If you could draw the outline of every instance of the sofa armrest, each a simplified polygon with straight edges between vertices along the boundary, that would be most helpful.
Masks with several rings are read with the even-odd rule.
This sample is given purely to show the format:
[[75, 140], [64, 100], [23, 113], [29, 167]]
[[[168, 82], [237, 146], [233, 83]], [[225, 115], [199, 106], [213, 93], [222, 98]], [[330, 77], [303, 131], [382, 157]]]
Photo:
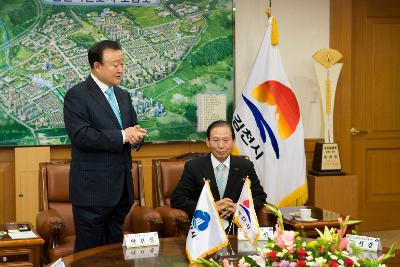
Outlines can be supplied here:
[[65, 235], [65, 223], [63, 219], [56, 210], [51, 210], [39, 212], [36, 218], [36, 226], [38, 234], [46, 241], [48, 248], [54, 248], [58, 246], [63, 242]]
[[161, 215], [163, 219], [164, 224], [163, 228], [162, 237], [170, 237], [179, 235], [180, 233], [177, 228], [177, 220], [184, 222], [186, 221], [184, 220], [189, 220], [189, 216], [188, 215], [185, 211], [178, 209], [172, 208], [168, 206], [163, 206], [161, 207], [157, 207], [156, 209]]
[[155, 231], [159, 233], [161, 232], [163, 222], [162, 217], [159, 212], [151, 208], [142, 206], [136, 206], [132, 209], [131, 214], [132, 218], [131, 221], [131, 225], [132, 231], [135, 233], [148, 232], [153, 232]]
[[175, 236], [187, 236], [188, 234], [191, 223], [191, 220], [187, 218], [182, 218], [178, 217], [177, 219], [176, 217], [176, 231]]

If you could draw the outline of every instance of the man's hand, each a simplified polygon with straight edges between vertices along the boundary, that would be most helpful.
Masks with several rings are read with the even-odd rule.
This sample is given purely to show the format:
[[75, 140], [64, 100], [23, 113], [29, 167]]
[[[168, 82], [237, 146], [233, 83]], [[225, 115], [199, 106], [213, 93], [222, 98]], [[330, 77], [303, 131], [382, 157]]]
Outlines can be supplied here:
[[139, 143], [147, 136], [147, 130], [143, 128], [140, 127], [140, 125], [135, 125], [135, 126], [124, 129], [125, 139], [125, 141], [131, 144], [131, 145]]
[[233, 215], [236, 209], [236, 203], [234, 203], [231, 199], [227, 198], [225, 198], [216, 202], [216, 205], [221, 218], [226, 219], [230, 216]]

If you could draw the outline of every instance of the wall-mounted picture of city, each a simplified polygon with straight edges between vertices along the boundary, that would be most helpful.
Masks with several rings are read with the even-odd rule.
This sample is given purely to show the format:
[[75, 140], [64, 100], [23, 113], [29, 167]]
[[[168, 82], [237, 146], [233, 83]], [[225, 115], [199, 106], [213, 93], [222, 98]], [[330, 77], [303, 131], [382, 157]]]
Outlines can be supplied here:
[[[87, 56], [87, 49], [97, 41], [104, 39], [116, 40], [120, 42], [125, 54], [125, 72], [121, 87], [129, 91], [141, 125], [149, 131], [149, 137], [145, 140], [154, 142], [200, 140], [204, 139], [204, 132], [198, 130], [198, 96], [213, 94], [226, 96], [226, 108], [228, 119], [232, 113], [233, 93], [233, 53], [232, 0], [162, 0], [155, 6], [131, 6], [111, 3], [104, 5], [104, 1], [83, 1], [78, 5], [62, 5], [63, 0], [54, 0], [52, 4], [48, 4], [49, 0], [1, 0], [0, 11], [0, 146], [62, 145], [71, 143], [64, 128], [63, 115], [63, 98], [67, 91], [74, 85], [87, 78], [90, 72]], [[103, 2], [100, 6], [95, 3]]]

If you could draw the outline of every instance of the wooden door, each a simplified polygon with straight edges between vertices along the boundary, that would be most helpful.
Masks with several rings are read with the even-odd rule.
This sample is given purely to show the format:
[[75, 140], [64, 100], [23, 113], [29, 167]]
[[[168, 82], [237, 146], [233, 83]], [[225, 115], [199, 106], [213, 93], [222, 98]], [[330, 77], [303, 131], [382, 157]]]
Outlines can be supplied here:
[[400, 229], [400, 90], [400, 1], [394, 0], [354, 0], [352, 8], [352, 50], [351, 109], [351, 127], [353, 128], [351, 138], [351, 168], [353, 173], [359, 176], [359, 213], [364, 221], [361, 226], [361, 230], [371, 230]]

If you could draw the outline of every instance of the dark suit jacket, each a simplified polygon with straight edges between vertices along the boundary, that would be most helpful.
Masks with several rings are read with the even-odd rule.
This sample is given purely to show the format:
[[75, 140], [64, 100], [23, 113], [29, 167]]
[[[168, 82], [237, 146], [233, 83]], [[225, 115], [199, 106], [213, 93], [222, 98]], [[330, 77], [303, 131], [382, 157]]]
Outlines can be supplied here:
[[[70, 173], [70, 197], [72, 204], [83, 206], [113, 206], [117, 204], [121, 197], [126, 182], [130, 202], [133, 203], [133, 190], [131, 170], [131, 147], [129, 143], [123, 144], [122, 130], [116, 117], [104, 94], [90, 75], [85, 81], [71, 88], [67, 93], [64, 99], [64, 120], [66, 129], [72, 143], [72, 159]], [[137, 124], [137, 117], [132, 105], [129, 93], [121, 88], [114, 86], [114, 91], [122, 117], [123, 129]]]
[[215, 202], [223, 198], [229, 198], [235, 203], [238, 202], [244, 182], [243, 178], [249, 176], [251, 183], [251, 188], [255, 210], [258, 211], [266, 202], [266, 198], [267, 196], [262, 187], [256, 173], [252, 162], [246, 159], [234, 156], [231, 156], [230, 161], [230, 165], [228, 179], [224, 195], [222, 198], [220, 197], [211, 160], [211, 155], [209, 155], [191, 160], [186, 163], [184, 169], [182, 176], [178, 184], [173, 193], [171, 201], [171, 207], [184, 210], [191, 217], [194, 212], [204, 184], [203, 178], [206, 178], [210, 180], [210, 186]]

